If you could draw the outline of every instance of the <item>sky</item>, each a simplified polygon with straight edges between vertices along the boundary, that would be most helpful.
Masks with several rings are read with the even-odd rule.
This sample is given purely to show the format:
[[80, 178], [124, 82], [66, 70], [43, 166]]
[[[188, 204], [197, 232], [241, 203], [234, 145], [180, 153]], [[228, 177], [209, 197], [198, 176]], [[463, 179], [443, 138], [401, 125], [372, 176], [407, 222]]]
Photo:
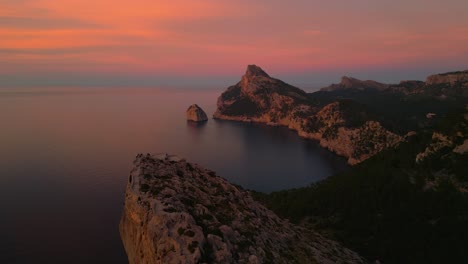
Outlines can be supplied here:
[[273, 76], [302, 87], [317, 87], [336, 82], [344, 75], [386, 82], [413, 79], [424, 79], [428, 74], [468, 69], [468, 0], [331, 0], [325, 1], [303, 0], [131, 0], [0, 0], [0, 87], [27, 86], [150, 86], [225, 87], [238, 81], [249, 64], [257, 64]]

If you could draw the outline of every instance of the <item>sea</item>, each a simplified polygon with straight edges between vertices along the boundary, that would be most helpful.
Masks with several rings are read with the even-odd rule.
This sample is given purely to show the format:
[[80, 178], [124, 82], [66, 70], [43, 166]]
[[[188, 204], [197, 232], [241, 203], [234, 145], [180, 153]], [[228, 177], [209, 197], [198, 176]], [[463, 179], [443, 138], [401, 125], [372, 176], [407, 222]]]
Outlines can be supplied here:
[[197, 124], [186, 121], [185, 112], [190, 105], [196, 103], [211, 117], [216, 109], [216, 102], [223, 89], [158, 88], [117, 88], [113, 87], [91, 88], [0, 88], [0, 263], [129, 263], [120, 239], [118, 228], [123, 206], [125, 188], [134, 157], [139, 153], [166, 153], [179, 156], [213, 170], [219, 175], [244, 188], [264, 192], [269, 192], [307, 186], [349, 168], [345, 160], [320, 147], [317, 142], [300, 138], [295, 132], [283, 127], [271, 127], [267, 125], [215, 120]]

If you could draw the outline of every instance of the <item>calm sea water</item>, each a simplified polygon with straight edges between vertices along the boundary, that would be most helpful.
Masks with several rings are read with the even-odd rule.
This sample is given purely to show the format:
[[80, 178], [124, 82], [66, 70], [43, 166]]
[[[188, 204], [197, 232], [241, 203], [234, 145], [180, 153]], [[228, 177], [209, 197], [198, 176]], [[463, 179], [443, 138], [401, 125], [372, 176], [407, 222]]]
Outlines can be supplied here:
[[185, 121], [185, 111], [190, 104], [197, 103], [211, 116], [215, 110], [217, 97], [222, 91], [195, 91], [163, 89], [120, 89], [112, 88], [74, 89], [70, 88], [54, 89], [0, 89], [0, 263], [128, 263], [120, 240], [118, 229], [127, 177], [134, 157], [138, 153], [149, 153], [166, 152], [179, 155], [214, 170], [227, 179], [246, 188], [267, 192], [289, 188], [305, 186], [347, 168], [344, 160], [319, 147], [316, 142], [300, 139], [294, 132], [287, 129], [232, 122], [211, 120], [203, 125], [193, 125]]

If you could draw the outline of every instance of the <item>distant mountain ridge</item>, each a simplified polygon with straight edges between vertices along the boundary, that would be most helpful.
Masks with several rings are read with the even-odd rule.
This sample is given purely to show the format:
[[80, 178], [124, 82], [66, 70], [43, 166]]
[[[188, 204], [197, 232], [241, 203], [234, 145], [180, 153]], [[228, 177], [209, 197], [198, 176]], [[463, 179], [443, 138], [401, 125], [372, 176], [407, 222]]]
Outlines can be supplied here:
[[457, 96], [468, 96], [468, 70], [464, 71], [450, 72], [439, 74], [434, 74], [427, 77], [425, 81], [410, 80], [406, 81], [402, 81], [398, 84], [386, 84], [370, 80], [363, 81], [355, 78], [344, 76], [339, 84], [333, 84], [319, 90], [323, 92], [328, 92], [348, 90], [361, 90], [359, 91], [371, 90], [385, 92], [394, 92], [401, 93], [406, 95], [413, 94], [444, 97]]
[[320, 89], [320, 91], [334, 91], [346, 89], [371, 90], [377, 90], [381, 91], [386, 89], [390, 86], [389, 85], [370, 80], [363, 81], [355, 78], [344, 76], [343, 76], [340, 83], [338, 84], [333, 84], [327, 87]]

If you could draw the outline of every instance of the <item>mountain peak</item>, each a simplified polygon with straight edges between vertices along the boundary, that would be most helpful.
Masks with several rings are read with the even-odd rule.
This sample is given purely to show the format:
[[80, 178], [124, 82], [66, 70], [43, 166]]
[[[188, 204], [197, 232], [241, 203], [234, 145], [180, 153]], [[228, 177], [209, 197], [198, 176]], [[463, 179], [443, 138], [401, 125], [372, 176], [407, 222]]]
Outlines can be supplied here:
[[359, 82], [361, 81], [359, 80], [348, 76], [344, 76], [341, 78], [341, 82], [340, 84], [347, 88], [352, 87], [354, 83]]
[[249, 77], [260, 76], [266, 77], [270, 77], [263, 69], [258, 66], [254, 65], [248, 65], [245, 75], [245, 76]]

